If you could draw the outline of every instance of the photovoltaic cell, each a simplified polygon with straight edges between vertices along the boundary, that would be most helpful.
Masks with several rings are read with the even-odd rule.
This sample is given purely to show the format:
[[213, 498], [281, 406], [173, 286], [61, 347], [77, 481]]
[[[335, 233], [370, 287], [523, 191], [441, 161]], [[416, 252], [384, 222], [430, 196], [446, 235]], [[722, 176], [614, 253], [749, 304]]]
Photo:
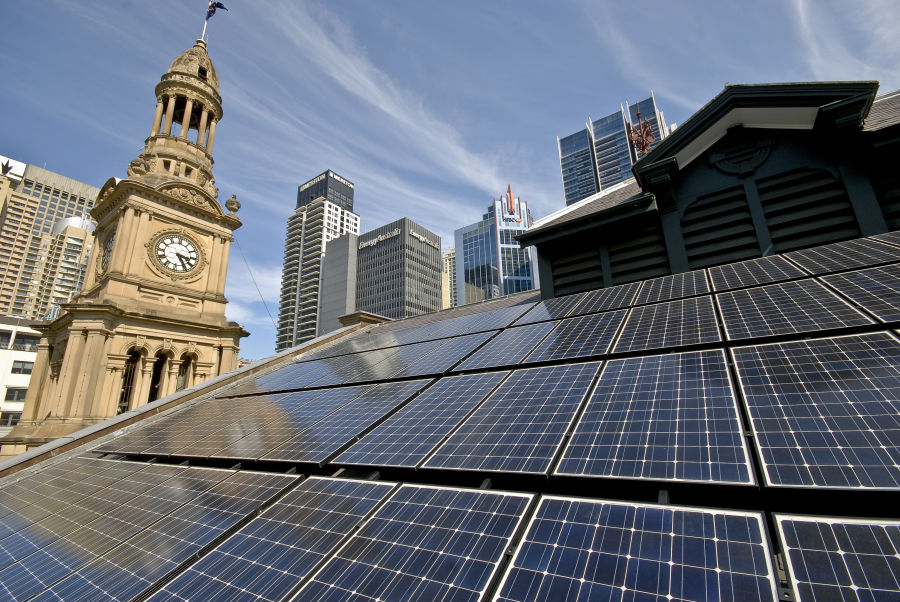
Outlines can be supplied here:
[[630, 358], [608, 362], [564, 452], [555, 474], [662, 480], [678, 480], [751, 484], [753, 480], [737, 407], [723, 350]]
[[804, 269], [816, 275], [867, 267], [900, 261], [900, 257], [896, 248], [888, 244], [872, 239], [855, 239], [791, 252], [784, 255]]
[[240, 395], [266, 393], [284, 390], [304, 388], [314, 381], [322, 378], [340, 368], [343, 364], [340, 358], [332, 358], [292, 364], [268, 374], [256, 378], [246, 383], [239, 384], [233, 388], [226, 389], [216, 397], [228, 397]]
[[391, 376], [397, 378], [407, 376], [419, 376], [433, 374], [442, 374], [459, 362], [476, 348], [495, 335], [499, 331], [490, 331], [471, 335], [455, 337], [450, 339], [444, 340], [438, 348]]
[[338, 464], [350, 464], [415, 467], [442, 441], [444, 437], [462, 421], [509, 373], [505, 372], [495, 372], [444, 378], [415, 398], [394, 415], [334, 460]]
[[283, 599], [326, 557], [337, 547], [394, 488], [394, 483], [347, 480], [313, 477], [306, 480], [151, 597], [152, 602], [198, 599], [211, 600], [237, 600], [250, 599], [276, 602]]
[[895, 266], [885, 266], [828, 276], [821, 279], [884, 322], [900, 320], [900, 270]]
[[580, 303], [584, 300], [589, 293], [581, 293], [544, 300], [537, 304], [529, 311], [516, 321], [515, 326], [550, 320], [558, 319], [566, 316]]
[[900, 488], [900, 343], [888, 333], [809, 340], [733, 349], [735, 363], [768, 483], [775, 486], [858, 488]]
[[900, 231], [894, 231], [876, 235], [869, 238], [883, 242], [900, 246]]
[[594, 356], [606, 354], [626, 315], [628, 310], [615, 311], [564, 319], [526, 359], [525, 364], [543, 361]]
[[707, 268], [715, 291], [723, 291], [771, 283], [805, 277], [807, 273], [790, 262], [781, 255], [774, 255], [755, 259]]
[[812, 278], [717, 294], [716, 298], [720, 308], [726, 333], [729, 339], [733, 340], [864, 325], [875, 322], [839, 298]]
[[560, 447], [573, 418], [588, 390], [600, 364], [588, 363], [517, 370], [477, 409], [422, 466], [430, 468], [440, 468], [531, 473], [545, 473]]
[[464, 370], [513, 365], [518, 364], [558, 323], [551, 321], [506, 329], [458, 366], [456, 370]]
[[629, 306], [634, 300], [636, 294], [641, 285], [640, 281], [621, 285], [597, 289], [584, 293], [582, 302], [565, 316], [569, 317], [613, 310]]
[[705, 270], [696, 270], [694, 271], [670, 275], [645, 281], [636, 299], [635, 304], [655, 303], [703, 294], [709, 292], [709, 285], [707, 281]]
[[721, 341], [711, 298], [706, 296], [672, 301], [633, 308], [614, 348], [616, 353], [650, 349], [654, 349]]
[[757, 514], [544, 496], [502, 582], [495, 600], [504, 602], [546, 600], [660, 601], [665, 600], [711, 601], [718, 600], [775, 601], [777, 597], [761, 516]]
[[320, 387], [344, 384], [361, 383], [387, 379], [409, 368], [411, 364], [442, 346], [445, 341], [440, 340], [406, 345], [335, 358], [331, 361], [338, 361], [342, 362], [342, 367], [311, 383], [310, 386]]
[[311, 580], [293, 600], [297, 601], [314, 600], [319, 602], [377, 600], [384, 602], [416, 600], [464, 602], [480, 600], [505, 553], [531, 499], [530, 495], [459, 489], [403, 485], [388, 500]]
[[508, 326], [536, 304], [532, 302], [480, 313], [476, 314], [482, 317], [473, 327], [479, 330], [490, 330], [504, 328]]
[[900, 600], [900, 522], [800, 516], [775, 515], [796, 597], [801, 602], [810, 602], [830, 600]]
[[164, 578], [226, 531], [278, 494], [298, 477], [275, 474], [236, 473], [129, 539], [125, 542], [56, 584], [34, 599], [39, 601], [64, 600], [69, 601], [130, 600], [146, 592], [156, 581]]
[[388, 414], [431, 381], [424, 379], [378, 385], [374, 388], [332, 414], [325, 420], [315, 423], [295, 437], [272, 451], [264, 455], [262, 459], [303, 462], [324, 463], [332, 456], [341, 451], [351, 441]]

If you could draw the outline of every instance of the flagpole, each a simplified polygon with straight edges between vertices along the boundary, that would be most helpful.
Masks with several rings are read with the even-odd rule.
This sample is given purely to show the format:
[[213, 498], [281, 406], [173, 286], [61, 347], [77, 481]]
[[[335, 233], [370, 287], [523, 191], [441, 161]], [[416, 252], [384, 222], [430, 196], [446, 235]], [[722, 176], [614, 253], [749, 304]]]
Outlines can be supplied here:
[[[205, 41], [205, 37], [207, 29], [208, 23], [208, 11], [205, 19], [204, 24], [203, 30], [201, 36], [201, 40]], [[211, 5], [212, 1], [213, 0], [209, 0], [208, 6], [208, 10]]]

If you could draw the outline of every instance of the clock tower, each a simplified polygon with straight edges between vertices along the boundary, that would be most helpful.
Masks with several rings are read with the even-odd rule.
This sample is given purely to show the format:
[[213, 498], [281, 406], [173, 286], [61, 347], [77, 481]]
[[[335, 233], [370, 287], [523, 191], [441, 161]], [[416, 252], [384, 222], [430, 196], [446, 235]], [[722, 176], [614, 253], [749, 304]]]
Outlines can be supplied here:
[[203, 39], [177, 57], [156, 86], [156, 108], [150, 133], [140, 155], [128, 165], [126, 179], [109, 179], [101, 190], [91, 214], [97, 222], [94, 246], [81, 293], [50, 323], [44, 327], [21, 422], [1, 443], [3, 456], [23, 451], [236, 368], [240, 338], [249, 335], [239, 325], [226, 320], [224, 290], [232, 232], [242, 225], [235, 212], [241, 207], [233, 196], [222, 209], [212, 173], [216, 126], [222, 116], [219, 82]]

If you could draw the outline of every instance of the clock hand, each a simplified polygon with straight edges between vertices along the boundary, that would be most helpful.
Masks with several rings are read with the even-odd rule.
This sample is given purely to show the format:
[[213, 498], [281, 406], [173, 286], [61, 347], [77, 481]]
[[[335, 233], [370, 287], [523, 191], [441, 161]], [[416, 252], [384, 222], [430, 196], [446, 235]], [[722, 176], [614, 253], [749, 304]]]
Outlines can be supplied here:
[[182, 265], [183, 269], [186, 271], [188, 270], [188, 266], [186, 262], [187, 257], [183, 255], [180, 253], [176, 253], [175, 255], [179, 260]]

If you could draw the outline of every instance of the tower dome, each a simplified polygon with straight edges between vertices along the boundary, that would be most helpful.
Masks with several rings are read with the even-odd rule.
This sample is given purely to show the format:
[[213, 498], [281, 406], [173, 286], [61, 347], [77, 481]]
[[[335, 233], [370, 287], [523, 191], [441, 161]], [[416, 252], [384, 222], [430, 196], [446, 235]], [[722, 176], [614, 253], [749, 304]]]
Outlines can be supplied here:
[[150, 135], [146, 140], [144, 150], [128, 167], [128, 176], [155, 187], [174, 181], [188, 182], [202, 188], [214, 198], [218, 195], [212, 172], [213, 159], [212, 154], [216, 126], [223, 114], [218, 78], [204, 40], [198, 39], [194, 45], [175, 58], [155, 88], [157, 100], [156, 111]]

